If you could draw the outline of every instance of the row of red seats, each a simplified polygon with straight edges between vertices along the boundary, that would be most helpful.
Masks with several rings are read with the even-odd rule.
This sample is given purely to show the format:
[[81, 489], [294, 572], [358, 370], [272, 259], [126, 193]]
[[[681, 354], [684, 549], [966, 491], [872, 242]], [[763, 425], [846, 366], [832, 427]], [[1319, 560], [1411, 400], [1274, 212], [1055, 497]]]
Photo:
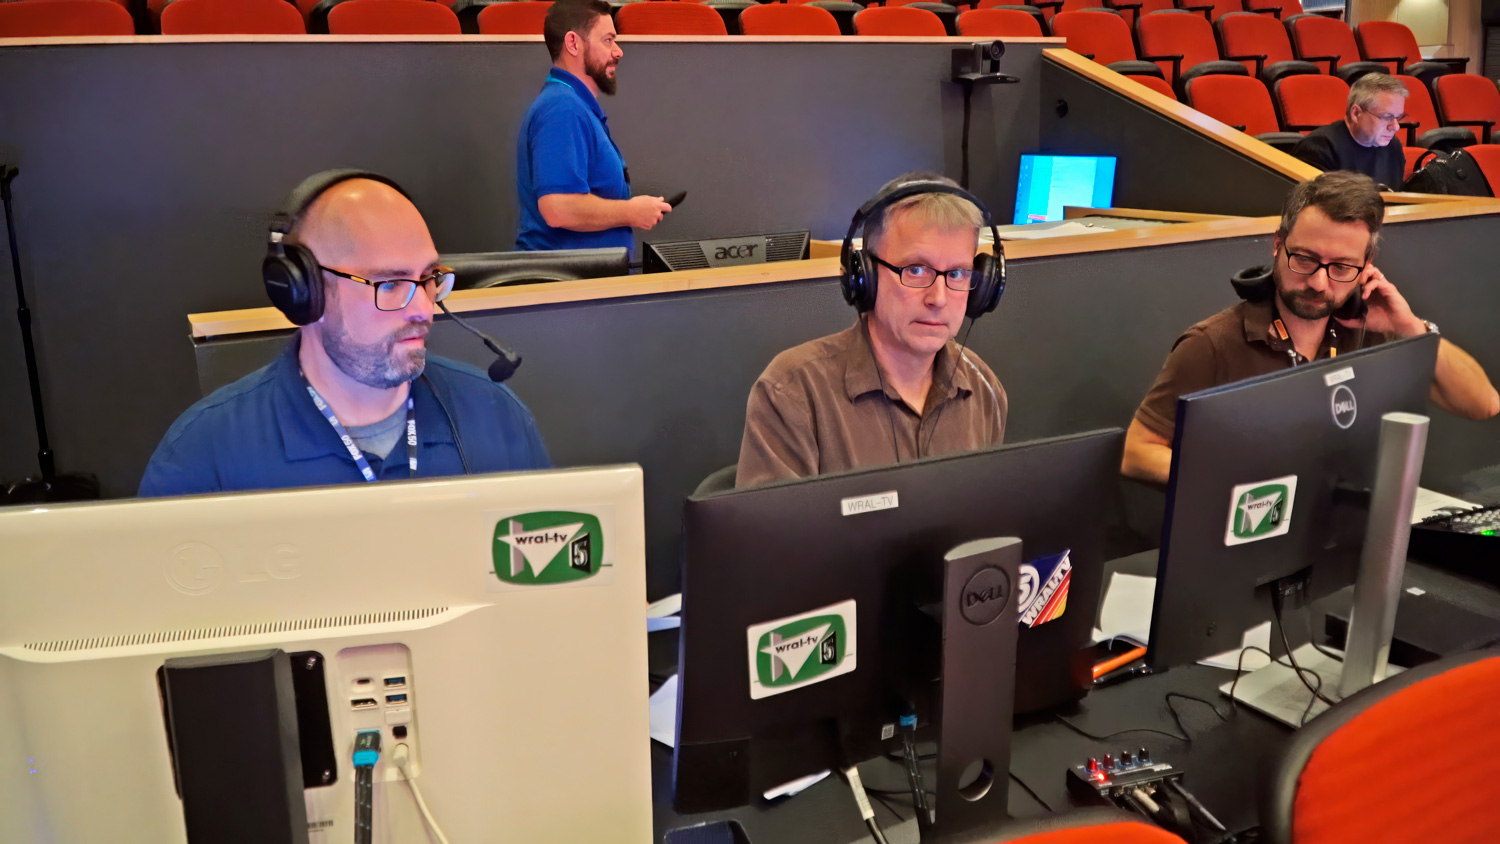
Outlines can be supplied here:
[[[151, 0], [150, 11], [163, 34], [302, 34], [318, 0], [218, 0]], [[133, 35], [135, 26], [123, 2], [115, 0], [20, 0], [0, 5], [0, 37]], [[461, 34], [460, 20], [450, 8], [432, 0], [348, 0], [327, 10], [327, 28], [334, 34]], [[723, 17], [711, 7], [693, 3], [642, 2], [621, 6], [616, 18], [621, 34], [727, 35]], [[838, 36], [841, 30], [835, 16], [815, 2], [807, 4], [767, 4], [748, 7], [739, 14], [739, 30], [748, 35], [791, 35]], [[941, 18], [930, 10], [904, 6], [870, 7], [853, 15], [856, 34], [878, 36], [944, 36], [949, 34]], [[488, 5], [477, 16], [480, 34], [540, 34], [550, 0], [519, 0]], [[1042, 34], [1038, 25], [1030, 15], [994, 9], [974, 9], [956, 16], [960, 35], [982, 37], [1012, 37]]]

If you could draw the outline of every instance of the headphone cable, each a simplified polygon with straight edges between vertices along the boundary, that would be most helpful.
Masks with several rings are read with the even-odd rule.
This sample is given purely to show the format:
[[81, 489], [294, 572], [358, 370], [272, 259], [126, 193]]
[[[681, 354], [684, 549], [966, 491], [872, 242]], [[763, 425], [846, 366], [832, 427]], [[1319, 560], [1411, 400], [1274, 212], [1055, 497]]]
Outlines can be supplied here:
[[873, 342], [868, 323], [868, 314], [861, 314], [859, 318], [866, 341], [872, 363], [877, 375], [881, 390], [881, 397], [883, 401], [890, 429], [894, 464], [901, 464], [895, 421], [889, 399], [885, 392], [886, 388], [883, 378], [883, 374], [873, 348]]
[[[969, 317], [967, 326], [964, 331], [963, 339], [958, 345], [954, 360], [950, 367], [947, 384], [951, 388], [958, 364], [963, 359], [969, 337], [975, 322], [974, 318]], [[945, 396], [943, 402], [939, 407], [927, 437], [927, 446], [930, 446], [943, 412], [951, 402]], [[918, 458], [922, 457], [925, 450], [922, 446], [919, 438], [917, 453]], [[919, 421], [919, 434], [922, 425]]]

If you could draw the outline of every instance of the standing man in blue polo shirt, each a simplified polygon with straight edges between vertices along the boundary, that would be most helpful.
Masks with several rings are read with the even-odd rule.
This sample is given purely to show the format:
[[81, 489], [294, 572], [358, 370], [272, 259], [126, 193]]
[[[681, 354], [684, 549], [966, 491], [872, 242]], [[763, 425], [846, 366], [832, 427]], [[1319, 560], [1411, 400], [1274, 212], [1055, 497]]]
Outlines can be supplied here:
[[453, 273], [438, 263], [438, 253], [421, 213], [393, 181], [363, 171], [328, 171], [309, 178], [294, 191], [272, 236], [262, 270], [268, 294], [290, 321], [301, 326], [277, 360], [195, 403], [172, 424], [149, 462], [138, 492], [142, 497], [336, 484], [549, 467], [550, 461], [531, 413], [511, 390], [473, 367], [426, 354], [426, 342], [436, 305], [452, 289]]
[[516, 244], [517, 250], [548, 250], [634, 246], [633, 228], [650, 230], [672, 209], [660, 196], [631, 197], [628, 169], [608, 129], [607, 119], [598, 101], [599, 94], [613, 95], [616, 90], [616, 67], [623, 53], [616, 42], [616, 33], [608, 4], [600, 0], [556, 0], [548, 11], [544, 25], [544, 39], [554, 64], [541, 91], [523, 118], [518, 141], [516, 175], [521, 219]]

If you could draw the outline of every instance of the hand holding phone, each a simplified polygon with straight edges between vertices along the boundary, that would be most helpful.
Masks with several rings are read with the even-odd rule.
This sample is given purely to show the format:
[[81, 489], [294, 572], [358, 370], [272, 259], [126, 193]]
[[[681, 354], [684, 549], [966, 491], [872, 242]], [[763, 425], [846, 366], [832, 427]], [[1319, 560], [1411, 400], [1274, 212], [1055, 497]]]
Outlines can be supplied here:
[[674, 209], [683, 202], [687, 194], [686, 190], [665, 198], [664, 201]]

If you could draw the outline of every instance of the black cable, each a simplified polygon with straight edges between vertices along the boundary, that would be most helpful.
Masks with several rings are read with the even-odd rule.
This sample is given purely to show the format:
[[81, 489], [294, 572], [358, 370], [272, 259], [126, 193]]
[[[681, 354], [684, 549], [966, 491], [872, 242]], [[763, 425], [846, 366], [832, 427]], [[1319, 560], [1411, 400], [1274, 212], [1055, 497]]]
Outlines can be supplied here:
[[868, 818], [865, 822], [867, 827], [871, 832], [873, 838], [876, 844], [889, 844], [881, 829], [876, 821]]
[[[1245, 654], [1252, 651], [1264, 654], [1272, 661], [1285, 667], [1294, 668], [1290, 664], [1274, 658], [1267, 650], [1252, 645], [1243, 647], [1237, 661], [1236, 676], [1230, 687], [1229, 694], [1232, 708], [1237, 711], [1237, 700], [1234, 696], [1238, 681], [1244, 673], [1243, 662]], [[1308, 703], [1300, 719], [1299, 724], [1305, 724], [1317, 697], [1310, 696]], [[1294, 669], [1301, 679], [1303, 671], [1312, 674], [1318, 683], [1317, 689], [1321, 689], [1322, 681], [1321, 676], [1309, 669]], [[1303, 682], [1307, 685], [1307, 681], [1303, 677]], [[1308, 689], [1314, 689], [1309, 684]]]
[[1055, 719], [1075, 732], [1084, 737], [1094, 741], [1105, 741], [1123, 734], [1139, 732], [1151, 733], [1164, 736], [1191, 744], [1192, 738], [1184, 734], [1180, 735], [1152, 728], [1128, 728], [1104, 735], [1097, 735], [1089, 733], [1076, 725], [1061, 715], [1054, 715]]
[[895, 421], [889, 399], [886, 395], [883, 374], [873, 348], [873, 342], [868, 323], [868, 317], [861, 316], [860, 321], [863, 328], [872, 363], [875, 369], [881, 390], [881, 399], [885, 407], [890, 429], [893, 452], [893, 461], [897, 464], [901, 463]]
[[1040, 796], [1036, 791], [1017, 775], [1013, 772], [1008, 772], [1010, 778], [1015, 782], [1028, 794], [1050, 813], [1056, 814], [1056, 810], [1044, 800]]
[[[1342, 664], [1344, 658], [1314, 641], [1311, 643], [1316, 650], [1324, 656], [1332, 660]], [[1312, 622], [1311, 607], [1304, 604], [1303, 609], [1309, 632], [1309, 638], [1312, 638], [1311, 634], [1313, 621]]]
[[352, 761], [356, 776], [355, 791], [355, 844], [370, 844], [373, 840], [373, 771], [380, 754], [382, 733], [378, 730], [361, 730], [356, 736]]
[[[971, 316], [964, 331], [963, 338], [958, 344], [958, 349], [948, 374], [947, 383], [951, 388], [958, 364], [964, 359], [964, 354], [975, 320]], [[930, 445], [942, 415], [950, 401], [943, 400], [938, 409], [927, 437], [927, 447]], [[925, 449], [922, 445], [920, 436], [922, 425], [920, 420], [918, 424], [917, 449], [917, 455], [919, 459], [924, 456]], [[943, 283], [946, 285], [946, 277]]]
[[1172, 691], [1163, 695], [1167, 702], [1167, 706], [1171, 711], [1171, 698], [1181, 698], [1197, 702], [1208, 706], [1219, 719], [1224, 720], [1228, 720], [1228, 716], [1220, 712], [1217, 708], [1216, 704], [1208, 700], [1184, 693]]
[[964, 96], [963, 103], [963, 117], [961, 137], [961, 171], [960, 186], [965, 190], [969, 190], [969, 166], [970, 162], [969, 141], [971, 118], [971, 104], [972, 96], [975, 86], [971, 81], [963, 85]]
[[867, 789], [868, 795], [880, 805], [882, 806], [894, 816], [898, 822], [903, 822], [907, 819], [897, 811], [887, 800], [881, 791]]
[[908, 713], [900, 719], [904, 759], [910, 792], [919, 832], [919, 840], [930, 839], [932, 818], [923, 786], [920, 765], [920, 756], [916, 747], [916, 714]]
[[[1283, 621], [1280, 591], [1272, 589], [1272, 606], [1276, 622], [1287, 658], [1292, 668], [1307, 689], [1313, 694], [1315, 698], [1322, 701], [1330, 707], [1336, 705], [1334, 701], [1321, 693], [1322, 678], [1310, 669], [1304, 669], [1299, 666], [1292, 651]], [[1306, 678], [1304, 671], [1313, 674], [1318, 680], [1318, 686], [1314, 687]], [[1306, 716], [1304, 712], [1304, 722]]]

